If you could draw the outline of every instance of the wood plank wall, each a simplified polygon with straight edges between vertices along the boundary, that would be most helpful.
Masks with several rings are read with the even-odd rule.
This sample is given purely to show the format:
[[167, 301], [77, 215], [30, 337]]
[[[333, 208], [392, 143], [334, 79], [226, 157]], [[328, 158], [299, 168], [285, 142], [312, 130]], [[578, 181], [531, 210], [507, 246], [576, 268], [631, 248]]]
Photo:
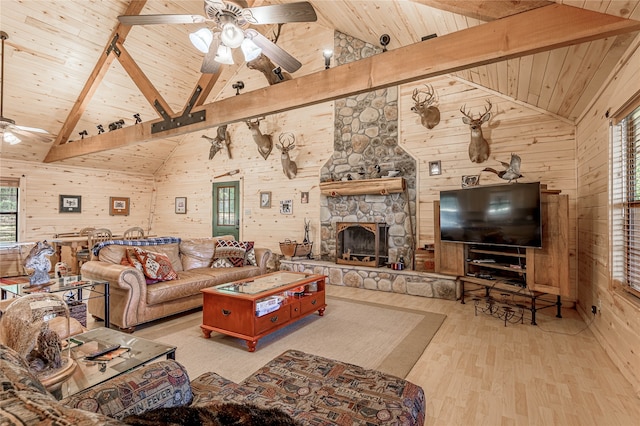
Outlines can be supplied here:
[[603, 347], [640, 395], [640, 301], [614, 289], [611, 281], [612, 269], [610, 262], [610, 250], [618, 242], [610, 240], [610, 209], [609, 178], [610, 134], [609, 119], [604, 115], [608, 112], [613, 114], [635, 93], [640, 90], [640, 38], [638, 36], [609, 82], [577, 124], [578, 191], [577, 195], [578, 261], [578, 287], [579, 310], [588, 321], [592, 315], [589, 309], [593, 304], [602, 308], [590, 327]]

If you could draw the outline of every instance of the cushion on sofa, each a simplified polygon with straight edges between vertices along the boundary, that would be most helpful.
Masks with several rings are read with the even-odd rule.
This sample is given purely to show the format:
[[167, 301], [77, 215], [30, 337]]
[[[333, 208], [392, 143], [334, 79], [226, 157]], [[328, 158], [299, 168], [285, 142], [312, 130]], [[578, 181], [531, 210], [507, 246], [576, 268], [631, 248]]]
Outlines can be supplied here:
[[[247, 263], [247, 251], [249, 247], [253, 250], [253, 242], [250, 243], [232, 240], [217, 240], [214, 257], [212, 264], [212, 267], [216, 268], [235, 267], [245, 266]], [[255, 253], [254, 255], [254, 263], [255, 261]]]
[[195, 268], [211, 266], [213, 260], [216, 244], [216, 240], [234, 240], [234, 235], [225, 235], [221, 236], [200, 238], [185, 239], [181, 241], [179, 248], [182, 262], [183, 270], [187, 270]]
[[134, 247], [134, 249], [136, 256], [142, 265], [145, 276], [153, 280], [167, 281], [174, 280], [178, 278], [177, 272], [173, 269], [171, 262], [167, 256], [161, 253], [144, 250], [138, 247]]

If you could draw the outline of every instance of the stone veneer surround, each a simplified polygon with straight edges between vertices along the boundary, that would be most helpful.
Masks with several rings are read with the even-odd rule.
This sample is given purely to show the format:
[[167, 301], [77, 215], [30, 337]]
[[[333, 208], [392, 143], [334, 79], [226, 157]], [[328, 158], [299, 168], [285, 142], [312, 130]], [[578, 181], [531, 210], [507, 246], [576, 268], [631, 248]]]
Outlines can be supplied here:
[[[385, 174], [390, 170], [399, 170], [407, 185], [407, 192], [385, 195], [362, 195], [321, 198], [321, 242], [320, 253], [322, 261], [336, 261], [336, 222], [381, 222], [389, 225], [389, 261], [394, 262], [402, 255], [411, 266], [416, 242], [416, 161], [398, 145], [398, 90], [396, 86], [335, 100], [334, 153], [321, 170], [321, 181], [340, 180], [349, 175], [354, 179], [375, 178]], [[369, 56], [382, 53], [381, 49], [336, 31], [334, 39], [336, 63], [340, 65]], [[375, 169], [376, 164], [381, 168], [380, 174]]]

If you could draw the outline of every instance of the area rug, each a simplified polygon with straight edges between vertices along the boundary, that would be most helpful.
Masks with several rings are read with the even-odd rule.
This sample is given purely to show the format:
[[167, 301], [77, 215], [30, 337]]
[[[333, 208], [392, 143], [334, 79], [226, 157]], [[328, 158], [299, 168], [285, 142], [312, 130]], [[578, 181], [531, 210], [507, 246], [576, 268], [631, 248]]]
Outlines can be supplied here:
[[200, 328], [202, 313], [198, 311], [139, 327], [133, 335], [176, 346], [176, 360], [185, 366], [192, 379], [205, 372], [213, 371], [234, 382], [240, 382], [266, 363], [288, 349], [294, 349], [374, 369], [405, 378], [421, 355], [445, 319], [444, 315], [334, 297], [327, 297], [327, 308], [323, 317], [313, 314], [298, 321], [259, 340], [255, 352], [249, 353], [244, 340], [212, 332], [210, 339], [205, 338]]

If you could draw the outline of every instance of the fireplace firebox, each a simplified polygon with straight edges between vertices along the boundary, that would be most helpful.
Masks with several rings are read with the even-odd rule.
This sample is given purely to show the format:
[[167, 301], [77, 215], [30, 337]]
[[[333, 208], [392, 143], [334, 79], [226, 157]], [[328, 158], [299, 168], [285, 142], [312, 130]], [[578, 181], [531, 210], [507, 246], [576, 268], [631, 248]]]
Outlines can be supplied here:
[[388, 261], [388, 225], [385, 223], [361, 222], [336, 222], [336, 263], [341, 264], [365, 266], [377, 267], [386, 265]]

